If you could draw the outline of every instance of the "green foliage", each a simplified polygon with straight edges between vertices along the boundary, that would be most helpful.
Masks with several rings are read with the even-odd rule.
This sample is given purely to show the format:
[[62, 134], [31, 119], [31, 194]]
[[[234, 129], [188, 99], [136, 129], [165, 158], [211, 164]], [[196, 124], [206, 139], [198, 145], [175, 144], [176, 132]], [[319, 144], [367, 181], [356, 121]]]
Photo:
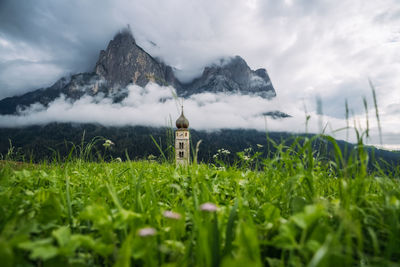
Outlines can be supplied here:
[[[123, 160], [130, 159], [134, 160], [141, 159], [159, 160], [163, 161], [174, 162], [174, 135], [171, 127], [159, 128], [154, 128], [138, 126], [132, 127], [108, 127], [90, 124], [71, 124], [53, 123], [45, 126], [34, 126], [22, 128], [0, 128], [0, 145], [0, 160], [28, 161], [39, 163], [44, 161], [64, 163], [69, 157], [79, 158], [83, 161], [108, 161], [119, 158]], [[260, 165], [259, 156], [255, 157], [253, 162], [245, 161], [237, 153], [244, 152], [244, 149], [252, 148], [250, 156], [260, 152], [260, 157], [265, 158], [275, 157], [280, 145], [290, 147], [298, 143], [303, 144], [306, 138], [311, 139], [312, 135], [295, 135], [287, 133], [271, 132], [262, 132], [254, 130], [232, 129], [224, 129], [214, 132], [197, 131], [191, 128], [192, 158], [199, 162], [220, 164], [220, 159], [224, 161], [222, 166], [233, 164], [237, 161], [247, 162], [248, 166], [255, 168]], [[392, 152], [364, 146], [371, 159], [368, 163], [369, 169], [375, 168], [375, 161], [385, 160], [390, 165], [400, 165], [400, 152]], [[319, 138], [314, 138], [311, 143], [311, 148], [321, 154], [325, 153], [325, 157], [333, 157], [333, 147], [329, 140], [327, 145]], [[335, 141], [342, 151], [343, 157], [346, 160], [356, 147], [343, 141]], [[231, 153], [227, 155], [223, 155], [215, 161], [213, 157], [223, 148]], [[105, 140], [110, 140], [115, 144], [109, 147], [104, 146]], [[384, 164], [380, 164], [380, 168], [384, 171], [391, 170], [391, 167], [387, 168]], [[326, 149], [317, 151], [320, 147]], [[198, 140], [203, 140], [200, 145]], [[349, 126], [343, 129], [349, 130]], [[11, 146], [9, 139], [13, 141]], [[199, 149], [196, 148], [199, 143]]]
[[63, 162], [56, 160], [38, 164], [2, 161], [0, 167], [0, 261], [6, 266], [228, 266], [394, 266], [400, 259], [400, 196], [399, 167], [383, 166], [375, 162], [375, 172], [368, 169], [369, 157], [361, 138], [355, 149], [346, 154], [334, 139], [324, 135], [294, 139], [290, 142], [270, 142], [276, 152], [265, 159], [260, 152], [265, 146], [261, 144], [238, 153], [236, 162], [229, 162], [230, 151], [220, 149], [214, 165], [198, 164], [182, 167], [169, 163], [166, 153], [163, 162], [147, 161], [109, 161], [103, 147], [97, 154], [100, 160], [91, 162], [90, 152], [95, 146], [94, 142], [106, 143], [111, 150], [111, 143], [104, 139], [100, 139], [74, 146], [67, 161]]

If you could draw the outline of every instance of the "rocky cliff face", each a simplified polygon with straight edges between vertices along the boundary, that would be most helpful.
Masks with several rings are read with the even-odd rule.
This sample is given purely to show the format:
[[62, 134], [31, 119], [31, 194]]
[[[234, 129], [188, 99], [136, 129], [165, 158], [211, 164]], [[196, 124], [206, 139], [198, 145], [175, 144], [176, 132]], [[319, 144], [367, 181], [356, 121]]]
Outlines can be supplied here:
[[93, 73], [80, 73], [67, 78], [63, 77], [51, 86], [47, 88], [43, 88], [18, 96], [10, 97], [0, 100], [0, 114], [14, 114], [35, 103], [39, 103], [46, 107], [51, 102], [62, 95], [72, 101], [74, 101], [80, 98], [84, 95], [95, 95], [101, 92], [106, 96], [110, 95], [106, 86], [103, 80], [99, 79], [99, 77]]
[[62, 78], [50, 87], [38, 90], [19, 96], [6, 98], [0, 101], [0, 114], [13, 114], [34, 103], [40, 103], [45, 106], [62, 94], [72, 101], [78, 99], [84, 95], [96, 95], [100, 93], [107, 97], [112, 97], [115, 102], [119, 102], [127, 96], [126, 85], [133, 84], [143, 87], [150, 81], [161, 85], [170, 85], [176, 89], [178, 96], [187, 97], [191, 95], [206, 92], [237, 94], [255, 94], [267, 98], [275, 97], [276, 93], [265, 69], [251, 70], [245, 61], [239, 56], [228, 59], [222, 59], [218, 64], [214, 64], [205, 68], [201, 76], [186, 84], [182, 84], [174, 75], [173, 68], [154, 58], [137, 45], [129, 29], [116, 34], [109, 43], [106, 50], [101, 51], [93, 72], [77, 74], [68, 78]]
[[259, 69], [255, 71], [251, 70], [245, 61], [239, 56], [229, 59], [222, 59], [219, 63], [205, 68], [201, 77], [198, 78], [189, 84], [184, 85], [181, 93], [183, 96], [187, 96], [202, 92], [216, 92], [244, 94], [256, 94], [266, 98], [270, 98], [276, 96], [276, 94], [268, 75], [265, 69]]
[[154, 82], [163, 85], [179, 86], [179, 82], [174, 76], [172, 68], [158, 61], [152, 57], [137, 45], [131, 33], [127, 30], [126, 30], [116, 35], [116, 36], [109, 44], [106, 50], [101, 51], [95, 67], [95, 73], [106, 81], [111, 87], [118, 88], [125, 87], [129, 84], [135, 84], [143, 87], [149, 82]]

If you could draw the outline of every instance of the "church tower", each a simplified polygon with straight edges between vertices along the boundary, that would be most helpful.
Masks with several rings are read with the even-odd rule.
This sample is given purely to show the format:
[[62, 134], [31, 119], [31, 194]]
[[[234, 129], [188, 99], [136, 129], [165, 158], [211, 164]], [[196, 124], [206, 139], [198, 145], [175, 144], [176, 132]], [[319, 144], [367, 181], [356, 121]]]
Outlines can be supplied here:
[[176, 164], [179, 165], [186, 165], [190, 163], [190, 151], [189, 132], [188, 128], [189, 126], [189, 122], [185, 117], [183, 111], [183, 105], [182, 107], [182, 111], [180, 116], [177, 120], [176, 123], [176, 127], [178, 128], [175, 133], [175, 150]]

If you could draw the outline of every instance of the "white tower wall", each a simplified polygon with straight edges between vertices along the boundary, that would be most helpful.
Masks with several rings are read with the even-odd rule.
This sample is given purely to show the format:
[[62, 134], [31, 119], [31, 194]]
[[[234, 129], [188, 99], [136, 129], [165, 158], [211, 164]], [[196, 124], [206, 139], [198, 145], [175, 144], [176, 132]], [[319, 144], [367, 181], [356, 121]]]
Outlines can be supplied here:
[[179, 165], [186, 165], [190, 163], [190, 134], [188, 129], [177, 129], [175, 133], [175, 148], [176, 164]]

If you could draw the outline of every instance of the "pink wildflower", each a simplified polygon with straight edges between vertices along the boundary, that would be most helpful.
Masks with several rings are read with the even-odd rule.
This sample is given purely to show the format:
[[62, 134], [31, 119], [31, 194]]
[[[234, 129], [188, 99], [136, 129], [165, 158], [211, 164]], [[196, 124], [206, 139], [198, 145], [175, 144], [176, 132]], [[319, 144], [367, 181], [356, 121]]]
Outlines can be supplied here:
[[215, 204], [208, 202], [204, 203], [200, 206], [200, 208], [202, 211], [212, 212], [216, 212], [217, 210], [217, 206]]
[[171, 211], [164, 211], [163, 215], [165, 218], [177, 220], [181, 219], [181, 215], [178, 213]]
[[150, 227], [145, 227], [147, 228], [143, 228], [138, 231], [138, 235], [142, 237], [154, 236], [156, 234], [156, 230], [154, 228]]

